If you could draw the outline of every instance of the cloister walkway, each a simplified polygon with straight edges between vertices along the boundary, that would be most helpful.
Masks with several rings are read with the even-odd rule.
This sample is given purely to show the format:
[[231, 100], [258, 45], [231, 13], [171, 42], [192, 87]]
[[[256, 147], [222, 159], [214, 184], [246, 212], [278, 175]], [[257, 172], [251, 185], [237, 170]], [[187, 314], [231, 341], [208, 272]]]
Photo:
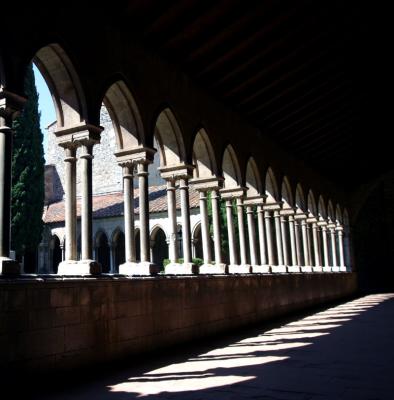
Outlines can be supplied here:
[[81, 385], [73, 386], [64, 379], [64, 387], [46, 397], [40, 394], [39, 399], [68, 400], [92, 399], [97, 400], [165, 399], [194, 400], [200, 399], [215, 400], [221, 399], [304, 400], [314, 399], [325, 400], [332, 399], [371, 400], [394, 399], [394, 294], [375, 294], [286, 320], [277, 321], [270, 325], [250, 329], [233, 337], [192, 345], [182, 345], [174, 352], [141, 362], [129, 362], [134, 365]]

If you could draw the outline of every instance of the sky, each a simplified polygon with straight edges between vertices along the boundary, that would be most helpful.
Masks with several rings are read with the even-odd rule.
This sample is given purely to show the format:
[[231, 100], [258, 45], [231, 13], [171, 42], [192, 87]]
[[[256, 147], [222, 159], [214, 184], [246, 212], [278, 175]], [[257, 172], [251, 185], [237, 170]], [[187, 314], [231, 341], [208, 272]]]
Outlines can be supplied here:
[[35, 81], [37, 89], [39, 96], [39, 110], [41, 114], [40, 124], [44, 139], [43, 143], [45, 156], [46, 156], [47, 144], [47, 132], [46, 128], [48, 125], [56, 120], [56, 115], [55, 108], [53, 103], [52, 98], [47, 85], [44, 79], [39, 71], [33, 63], [33, 69], [35, 77]]

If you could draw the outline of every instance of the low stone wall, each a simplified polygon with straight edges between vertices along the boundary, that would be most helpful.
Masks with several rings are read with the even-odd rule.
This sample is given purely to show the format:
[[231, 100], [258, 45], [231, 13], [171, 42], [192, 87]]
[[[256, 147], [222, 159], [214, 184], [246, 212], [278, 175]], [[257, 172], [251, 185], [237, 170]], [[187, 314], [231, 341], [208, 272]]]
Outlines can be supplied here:
[[57, 370], [70, 368], [101, 361], [106, 361], [228, 330], [317, 304], [347, 296], [356, 291], [356, 277], [354, 273], [322, 274], [306, 274], [222, 276], [135, 278], [131, 279], [118, 277], [57, 280], [39, 278], [31, 280], [0, 281], [0, 369], [20, 368]]

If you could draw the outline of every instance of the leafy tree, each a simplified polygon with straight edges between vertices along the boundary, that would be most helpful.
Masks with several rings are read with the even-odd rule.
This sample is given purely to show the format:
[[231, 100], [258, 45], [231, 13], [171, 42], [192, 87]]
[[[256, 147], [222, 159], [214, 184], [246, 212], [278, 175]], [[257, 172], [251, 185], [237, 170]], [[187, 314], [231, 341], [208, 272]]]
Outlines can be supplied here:
[[27, 100], [23, 111], [13, 124], [14, 134], [14, 143], [12, 163], [12, 218], [11, 222], [12, 236], [12, 249], [16, 251], [17, 258], [26, 257], [36, 253], [37, 247], [40, 242], [43, 228], [42, 214], [44, 203], [44, 164], [43, 137], [40, 127], [40, 114], [38, 110], [38, 95], [35, 83], [32, 63], [28, 68], [24, 83]]

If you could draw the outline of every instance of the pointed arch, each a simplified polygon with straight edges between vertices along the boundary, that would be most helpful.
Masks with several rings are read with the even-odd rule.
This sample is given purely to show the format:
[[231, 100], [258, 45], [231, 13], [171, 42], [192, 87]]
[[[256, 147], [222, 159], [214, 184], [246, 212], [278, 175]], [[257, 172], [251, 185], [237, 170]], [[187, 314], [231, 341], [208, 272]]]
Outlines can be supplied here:
[[297, 212], [301, 213], [307, 211], [304, 192], [300, 183], [298, 183], [296, 187], [296, 193], [295, 204], [297, 208]]
[[222, 168], [224, 180], [224, 188], [226, 189], [239, 187], [241, 184], [241, 172], [238, 160], [235, 151], [230, 143], [226, 148], [223, 154], [222, 163]]
[[287, 177], [285, 176], [284, 176], [281, 189], [282, 200], [284, 203], [284, 208], [293, 208], [294, 203], [292, 191], [290, 183]]
[[255, 161], [253, 157], [250, 157], [247, 163], [246, 172], [246, 186], [248, 189], [246, 193], [247, 197], [252, 197], [261, 196], [263, 193], [263, 187], [259, 170]]
[[161, 111], [156, 120], [155, 131], [155, 137], [159, 148], [160, 162], [161, 167], [175, 166], [186, 161], [186, 155], [183, 137], [181, 130], [173, 112], [168, 107]]
[[321, 219], [323, 220], [327, 218], [327, 212], [325, 203], [324, 199], [322, 195], [319, 196], [318, 205], [318, 211], [319, 219]]
[[307, 202], [307, 208], [310, 215], [311, 216], [317, 217], [317, 209], [315, 197], [313, 191], [310, 189], [308, 193]]
[[215, 157], [214, 151], [208, 135], [205, 129], [201, 128], [197, 133], [194, 140], [193, 145], [193, 164], [195, 165], [194, 174], [195, 178], [207, 178], [218, 175], [217, 164]]
[[267, 202], [277, 202], [279, 196], [278, 191], [278, 187], [276, 179], [273, 170], [269, 167], [266, 174], [265, 183], [265, 190], [267, 197]]
[[32, 60], [43, 76], [50, 90], [55, 107], [57, 118], [57, 125], [59, 129], [75, 126], [87, 121], [87, 109], [85, 97], [78, 75], [75, 70], [71, 61], [65, 52], [59, 44], [52, 43], [38, 50]]
[[124, 81], [118, 80], [111, 85], [104, 94], [103, 102], [111, 118], [116, 137], [117, 150], [124, 150], [133, 149], [139, 146], [142, 146], [145, 140], [145, 136], [144, 129], [140, 113], [136, 103], [129, 89]]

